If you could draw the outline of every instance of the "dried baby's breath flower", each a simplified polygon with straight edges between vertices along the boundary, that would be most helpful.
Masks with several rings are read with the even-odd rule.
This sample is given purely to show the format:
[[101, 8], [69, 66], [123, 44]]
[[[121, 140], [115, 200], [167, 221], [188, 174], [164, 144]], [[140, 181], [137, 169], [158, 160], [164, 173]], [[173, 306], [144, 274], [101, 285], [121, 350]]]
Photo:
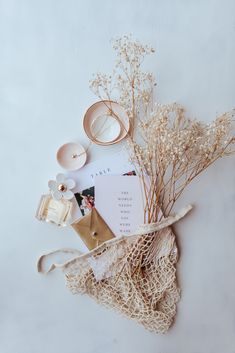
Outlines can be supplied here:
[[115, 67], [111, 75], [107, 75], [98, 73], [94, 77], [90, 82], [90, 88], [100, 100], [111, 99], [119, 102], [127, 111], [130, 117], [131, 131], [133, 133], [135, 129], [135, 123], [139, 114], [147, 111], [148, 107], [152, 104], [153, 94], [153, 88], [155, 83], [155, 79], [151, 73], [144, 72], [140, 69], [145, 56], [154, 52], [153, 48], [133, 40], [131, 35], [113, 39], [112, 44], [117, 57]]
[[234, 152], [235, 137], [231, 134], [234, 112], [226, 113], [218, 117], [211, 123], [207, 124], [187, 118], [183, 107], [176, 103], [164, 105], [153, 103], [153, 96], [155, 80], [152, 74], [143, 72], [141, 66], [145, 56], [153, 53], [155, 49], [133, 40], [131, 36], [124, 36], [113, 41], [113, 47], [117, 56], [116, 64], [112, 75], [97, 74], [91, 82], [91, 90], [101, 99], [113, 99], [117, 101], [127, 110], [131, 123], [131, 130], [127, 142], [128, 148], [131, 152], [131, 158], [142, 180], [146, 203], [146, 222], [156, 222], [164, 216], [168, 216], [177, 200], [191, 181], [219, 158], [230, 154]]

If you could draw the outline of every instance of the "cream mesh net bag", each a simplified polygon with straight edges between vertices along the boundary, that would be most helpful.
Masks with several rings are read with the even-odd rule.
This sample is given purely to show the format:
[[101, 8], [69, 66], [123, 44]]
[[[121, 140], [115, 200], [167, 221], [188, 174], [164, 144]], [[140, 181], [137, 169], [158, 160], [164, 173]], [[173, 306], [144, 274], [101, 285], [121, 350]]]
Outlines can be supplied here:
[[58, 267], [64, 271], [68, 288], [75, 294], [86, 294], [104, 306], [114, 309], [129, 318], [137, 321], [147, 329], [159, 333], [165, 333], [172, 324], [176, 311], [176, 304], [179, 299], [179, 291], [176, 278], [176, 263], [178, 259], [178, 253], [174, 234], [170, 226], [186, 215], [192, 206], [188, 206], [176, 215], [169, 217], [158, 223], [142, 225], [136, 234], [111, 239], [93, 250], [85, 254], [73, 249], [62, 249], [41, 256], [38, 262], [38, 271], [43, 273], [44, 261], [50, 256], [60, 252], [72, 254], [74, 259], [62, 264], [52, 264], [47, 273]]
[[129, 318], [137, 321], [147, 329], [159, 333], [165, 333], [171, 325], [176, 313], [176, 304], [179, 299], [179, 290], [176, 278], [176, 265], [178, 258], [176, 242], [171, 226], [185, 215], [192, 207], [187, 207], [174, 216], [169, 216], [175, 203], [192, 181], [218, 159], [234, 153], [235, 136], [232, 134], [234, 117], [234, 112], [224, 113], [209, 124], [190, 119], [186, 116], [184, 108], [176, 103], [163, 105], [154, 102], [154, 94], [155, 80], [153, 74], [142, 71], [141, 67], [144, 57], [154, 52], [153, 48], [142, 44], [127, 36], [114, 40], [113, 47], [117, 55], [117, 61], [113, 75], [97, 74], [91, 82], [90, 87], [97, 97], [104, 102], [111, 101], [107, 107], [109, 114], [120, 120], [113, 110], [111, 98], [114, 86], [118, 91], [116, 101], [125, 109], [130, 119], [131, 128], [127, 140], [127, 147], [131, 152], [131, 162], [136, 166], [137, 174], [141, 179], [146, 203], [145, 207], [146, 223], [134, 234], [111, 239], [86, 254], [72, 249], [62, 249], [41, 256], [38, 262], [38, 272], [44, 272], [44, 261], [49, 257], [58, 253], [67, 253], [73, 258], [62, 264], [52, 264], [47, 273], [58, 267], [64, 271], [68, 288], [75, 294], [86, 294], [104, 306], [114, 309]]

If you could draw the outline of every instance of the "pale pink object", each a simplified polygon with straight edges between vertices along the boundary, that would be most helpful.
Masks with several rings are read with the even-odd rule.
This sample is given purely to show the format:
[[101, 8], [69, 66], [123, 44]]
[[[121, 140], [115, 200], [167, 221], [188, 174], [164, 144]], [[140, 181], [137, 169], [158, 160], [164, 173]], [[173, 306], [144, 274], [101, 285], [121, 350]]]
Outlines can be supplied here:
[[79, 169], [84, 166], [86, 162], [87, 156], [86, 152], [83, 146], [79, 144], [75, 143], [67, 143], [63, 145], [62, 145], [57, 152], [57, 160], [60, 165], [65, 169], [69, 171], [73, 171]]
[[[112, 101], [104, 100], [95, 103], [86, 111], [83, 122], [83, 126], [88, 138], [97, 144], [105, 146], [120, 142], [122, 140], [126, 137], [128, 133], [130, 128], [130, 124], [128, 115], [124, 108], [117, 103]], [[105, 121], [105, 117], [109, 121], [108, 117], [110, 117], [110, 121], [104, 127], [104, 131], [101, 133], [102, 137], [97, 132], [97, 128], [101, 121]], [[111, 110], [114, 114], [109, 115]], [[109, 130], [112, 129], [112, 131]]]

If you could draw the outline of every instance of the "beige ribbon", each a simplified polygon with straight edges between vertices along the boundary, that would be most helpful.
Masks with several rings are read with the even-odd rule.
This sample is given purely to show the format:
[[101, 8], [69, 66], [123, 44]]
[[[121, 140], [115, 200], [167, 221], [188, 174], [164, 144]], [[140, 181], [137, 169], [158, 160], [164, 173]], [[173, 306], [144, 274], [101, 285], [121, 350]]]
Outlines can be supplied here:
[[[130, 235], [126, 236], [116, 237], [107, 241], [103, 243], [99, 246], [85, 254], [80, 252], [80, 251], [75, 249], [65, 248], [60, 249], [44, 254], [38, 259], [37, 264], [37, 268], [38, 272], [43, 274], [47, 274], [52, 271], [56, 268], [64, 269], [75, 262], [78, 258], [81, 259], [85, 259], [90, 256], [98, 252], [101, 252], [107, 245], [114, 244], [120, 241], [121, 239], [132, 238], [145, 235], [159, 231], [165, 228], [170, 226], [175, 223], [181, 219], [193, 208], [192, 205], [187, 205], [189, 206], [184, 207], [181, 211], [166, 218], [161, 221], [156, 223], [144, 224], [140, 226], [138, 230], [134, 233]], [[52, 263], [48, 270], [44, 270], [44, 261], [56, 254], [71, 254], [75, 257], [66, 262], [58, 264], [56, 263]]]

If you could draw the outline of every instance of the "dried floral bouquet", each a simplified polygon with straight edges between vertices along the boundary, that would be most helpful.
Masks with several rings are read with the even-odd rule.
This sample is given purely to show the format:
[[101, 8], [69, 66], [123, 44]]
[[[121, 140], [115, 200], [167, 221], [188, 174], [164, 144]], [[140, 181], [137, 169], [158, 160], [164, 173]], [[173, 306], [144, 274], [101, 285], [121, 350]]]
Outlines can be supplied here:
[[[177, 104], [162, 105], [154, 103], [154, 96], [155, 80], [152, 74], [142, 71], [142, 64], [145, 56], [154, 53], [154, 49], [133, 40], [131, 36], [124, 36], [113, 41], [113, 47], [117, 55], [117, 62], [111, 75], [96, 74], [90, 84], [92, 91], [103, 101], [115, 101], [125, 108], [130, 118], [131, 126], [127, 139], [127, 146], [132, 161], [135, 165], [143, 187], [145, 198], [145, 223], [136, 234], [127, 237], [115, 238], [84, 255], [76, 251], [77, 256], [63, 266], [66, 276], [67, 284], [73, 293], [86, 293], [100, 303], [108, 307], [115, 309], [130, 318], [136, 320], [149, 330], [159, 333], [165, 333], [171, 325], [176, 313], [176, 304], [179, 299], [179, 290], [176, 279], [177, 247], [171, 225], [185, 215], [192, 207], [187, 207], [175, 215], [170, 215], [176, 202], [190, 182], [219, 158], [234, 153], [235, 138], [232, 134], [233, 113], [225, 113], [210, 124], [188, 119], [183, 108]], [[94, 269], [101, 272], [99, 281], [94, 275]], [[114, 116], [119, 119], [112, 110]]]
[[125, 36], [114, 40], [113, 45], [117, 55], [117, 62], [112, 75], [97, 74], [91, 82], [90, 89], [102, 100], [117, 100], [127, 111], [131, 121], [131, 129], [128, 135], [128, 144], [132, 160], [135, 164], [142, 180], [145, 192], [146, 208], [146, 223], [156, 222], [169, 215], [175, 203], [192, 180], [219, 158], [234, 153], [235, 138], [232, 134], [232, 127], [234, 112], [225, 113], [210, 124], [206, 124], [187, 118], [183, 107], [175, 103], [166, 105], [154, 103], [154, 88], [156, 84], [153, 75], [142, 71], [141, 66], [146, 55], [154, 53], [153, 48], [132, 40], [131, 36]]

